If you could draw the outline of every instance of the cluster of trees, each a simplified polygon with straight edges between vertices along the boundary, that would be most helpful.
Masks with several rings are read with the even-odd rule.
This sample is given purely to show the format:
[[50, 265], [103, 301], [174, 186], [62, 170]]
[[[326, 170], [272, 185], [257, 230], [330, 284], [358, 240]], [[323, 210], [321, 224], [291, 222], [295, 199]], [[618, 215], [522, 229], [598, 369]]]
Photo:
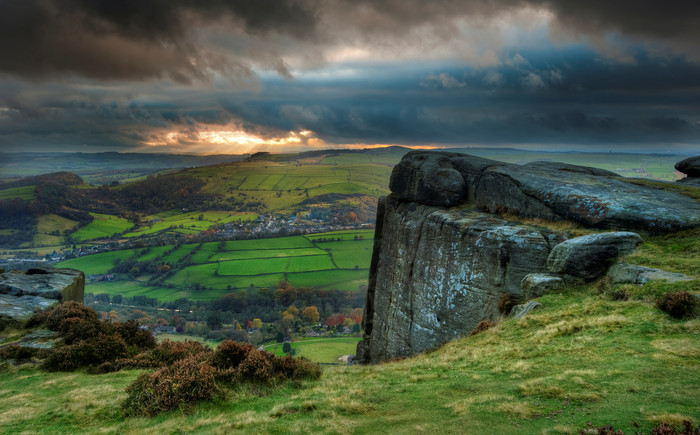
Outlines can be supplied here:
[[174, 175], [172, 176], [149, 176], [145, 181], [127, 184], [120, 189], [112, 191], [112, 198], [127, 209], [151, 213], [166, 210], [186, 208], [191, 209], [201, 209], [213, 196], [200, 192], [201, 188], [206, 185], [205, 181], [196, 177], [185, 175]]
[[[120, 318], [133, 318], [154, 327], [163, 322], [185, 332], [217, 338], [259, 341], [274, 339], [279, 333], [286, 335], [298, 333], [311, 326], [320, 327], [323, 318], [326, 326], [333, 328], [343, 325], [358, 332], [362, 316], [362, 308], [357, 308], [364, 306], [364, 290], [353, 292], [320, 289], [311, 287], [297, 288], [286, 281], [281, 281], [276, 290], [251, 288], [244, 291], [229, 294], [220, 299], [209, 301], [195, 301], [185, 298], [165, 303], [146, 296], [98, 295], [86, 294], [86, 303], [105, 313], [116, 312]], [[248, 328], [260, 329], [254, 335], [246, 334]]]

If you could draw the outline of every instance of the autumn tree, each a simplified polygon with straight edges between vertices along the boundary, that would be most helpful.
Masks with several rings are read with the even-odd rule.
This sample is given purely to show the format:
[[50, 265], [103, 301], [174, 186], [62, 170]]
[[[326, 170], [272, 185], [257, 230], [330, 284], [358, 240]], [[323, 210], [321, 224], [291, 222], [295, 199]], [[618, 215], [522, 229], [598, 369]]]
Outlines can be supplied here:
[[297, 317], [299, 313], [299, 311], [296, 307], [292, 305], [284, 312], [284, 315], [289, 314], [290, 314], [294, 317]]
[[313, 306], [309, 306], [303, 310], [302, 317], [305, 322], [311, 323], [315, 323], [319, 321], [320, 317], [317, 307]]
[[325, 323], [327, 326], [331, 327], [340, 325], [344, 323], [346, 319], [345, 315], [341, 313], [337, 313], [328, 317]]
[[361, 308], [354, 308], [348, 317], [355, 323], [361, 323], [363, 315], [363, 309]]

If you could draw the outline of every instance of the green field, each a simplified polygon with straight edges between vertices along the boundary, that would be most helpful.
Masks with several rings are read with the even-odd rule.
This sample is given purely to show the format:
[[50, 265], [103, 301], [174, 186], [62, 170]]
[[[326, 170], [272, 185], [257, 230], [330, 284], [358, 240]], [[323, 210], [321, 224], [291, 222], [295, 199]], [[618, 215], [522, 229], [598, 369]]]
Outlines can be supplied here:
[[136, 250], [124, 250], [108, 252], [85, 256], [64, 261], [57, 264], [57, 267], [64, 268], [74, 268], [83, 271], [86, 275], [91, 274], [103, 274], [108, 272], [114, 265], [114, 261], [118, 259], [123, 260], [135, 256]]
[[239, 221], [247, 221], [256, 219], [258, 215], [254, 213], [242, 212], [209, 211], [199, 212], [190, 212], [184, 213], [176, 211], [170, 211], [148, 216], [142, 219], [146, 223], [142, 227], [136, 230], [125, 234], [127, 238], [149, 235], [170, 231], [179, 233], [190, 234], [198, 233], [206, 230], [216, 225]]
[[[295, 341], [291, 343], [291, 347], [296, 351], [295, 356], [298, 357], [302, 356], [316, 362], [325, 363], [340, 363], [339, 358], [348, 355], [355, 355], [357, 344], [361, 339], [360, 337], [344, 337], [342, 338], [323, 338], [305, 339], [301, 341]], [[279, 343], [269, 346], [265, 346], [265, 350], [279, 356], [286, 355], [282, 351], [283, 344]]]
[[108, 238], [115, 234], [121, 233], [127, 230], [134, 225], [126, 219], [110, 215], [94, 213], [89, 213], [93, 216], [94, 220], [84, 227], [75, 232], [71, 236], [72, 240], [76, 242], [81, 242], [95, 239]]
[[12, 188], [4, 189], [0, 190], [0, 200], [16, 199], [21, 199], [29, 201], [33, 200], [35, 197], [34, 193], [35, 189], [35, 186], [25, 186], [23, 187]]
[[[87, 274], [105, 274], [113, 267], [115, 260], [132, 258], [140, 262], [155, 262], [170, 265], [172, 272], [164, 281], [152, 282], [147, 274], [134, 277], [122, 276], [119, 281], [88, 283], [85, 290], [95, 294], [104, 293], [130, 296], [143, 295], [169, 301], [184, 297], [201, 300], [216, 299], [234, 291], [254, 287], [273, 287], [286, 278], [295, 286], [345, 290], [356, 290], [367, 283], [373, 240], [373, 230], [349, 230], [351, 231], [276, 238], [233, 241], [196, 244], [188, 244], [116, 251], [81, 257], [59, 263], [57, 267], [69, 267], [82, 270]], [[318, 239], [335, 240], [331, 242], [312, 242]]]
[[63, 245], [65, 242], [64, 232], [70, 231], [78, 226], [78, 222], [73, 220], [69, 219], [53, 214], [39, 216], [35, 235], [33, 241], [35, 246], [39, 247], [44, 246], [50, 246]]

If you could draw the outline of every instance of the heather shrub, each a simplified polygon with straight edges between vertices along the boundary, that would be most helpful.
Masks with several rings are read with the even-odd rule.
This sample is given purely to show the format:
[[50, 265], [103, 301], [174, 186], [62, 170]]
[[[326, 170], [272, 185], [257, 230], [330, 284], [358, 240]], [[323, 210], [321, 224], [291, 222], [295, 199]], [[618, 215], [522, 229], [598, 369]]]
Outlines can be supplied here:
[[148, 349], [155, 348], [157, 345], [156, 340], [150, 332], [146, 330], [140, 329], [138, 322], [134, 320], [130, 320], [126, 322], [118, 322], [113, 324], [116, 333], [120, 335], [128, 346], [134, 346], [140, 349]]
[[100, 333], [95, 337], [75, 343], [75, 344], [59, 347], [53, 350], [44, 361], [42, 365], [45, 369], [53, 371], [72, 371], [79, 367], [87, 365], [97, 365], [128, 356], [127, 347], [123, 340], [120, 336], [115, 334], [107, 335]]
[[485, 320], [481, 320], [471, 332], [470, 335], [474, 335], [480, 332], [484, 331], [493, 327], [496, 326], [496, 323], [491, 321]]
[[215, 382], [215, 369], [208, 363], [191, 356], [177, 361], [169, 367], [164, 367], [154, 372], [142, 373], [126, 390], [128, 395], [124, 407], [126, 415], [137, 415], [154, 416], [163, 411], [189, 406], [200, 401], [209, 400], [222, 393]]
[[249, 353], [245, 360], [242, 361], [239, 366], [239, 370], [242, 378], [251, 381], [265, 382], [271, 379], [273, 375], [273, 368], [269, 358], [265, 352], [254, 351]]
[[204, 346], [198, 342], [189, 340], [178, 342], [165, 340], [153, 348], [140, 353], [133, 357], [116, 360], [115, 363], [119, 368], [156, 368], [173, 364], [175, 361], [190, 357], [196, 357], [200, 359], [206, 359], [210, 357], [212, 352], [210, 348]]
[[230, 340], [224, 340], [217, 348], [212, 357], [212, 362], [214, 366], [221, 369], [230, 368], [237, 368], [248, 356], [251, 352], [258, 352], [256, 348], [250, 343], [241, 343]]
[[36, 355], [36, 349], [28, 348], [15, 344], [13, 345], [7, 346], [0, 349], [0, 358], [4, 359], [8, 359], [23, 360], [31, 358]]
[[95, 337], [102, 333], [108, 333], [107, 324], [96, 319], [91, 318], [69, 317], [71, 318], [66, 318], [61, 321], [58, 331], [65, 344], [69, 345], [79, 341], [87, 340]]
[[320, 365], [309, 360], [303, 357], [295, 358], [289, 356], [283, 357], [274, 357], [272, 360], [272, 366], [275, 373], [282, 377], [293, 380], [318, 379], [321, 375], [322, 371]]
[[[135, 321], [113, 323], [99, 320], [98, 314], [90, 308], [80, 303], [69, 301], [36, 313], [32, 317], [26, 325], [44, 325], [49, 329], [57, 331], [62, 339], [63, 345], [47, 351], [42, 365], [46, 370], [69, 371], [82, 366], [100, 365], [106, 362], [112, 363], [110, 370], [114, 371], [118, 367], [117, 360], [127, 360], [129, 356], [135, 354], [141, 350], [155, 347], [155, 341], [149, 332], [141, 330]], [[157, 367], [163, 364], [153, 364]], [[96, 368], [91, 372], [98, 372]]]
[[686, 291], [668, 292], [656, 300], [656, 307], [672, 316], [676, 318], [694, 317], [698, 303], [697, 299], [692, 295]]
[[86, 321], [99, 321], [99, 316], [95, 311], [81, 303], [72, 301], [68, 301], [54, 306], [46, 310], [40, 311], [34, 314], [26, 323], [26, 327], [34, 327], [44, 325], [49, 329], [53, 331], [59, 331], [63, 322], [67, 319], [75, 318], [82, 319]]

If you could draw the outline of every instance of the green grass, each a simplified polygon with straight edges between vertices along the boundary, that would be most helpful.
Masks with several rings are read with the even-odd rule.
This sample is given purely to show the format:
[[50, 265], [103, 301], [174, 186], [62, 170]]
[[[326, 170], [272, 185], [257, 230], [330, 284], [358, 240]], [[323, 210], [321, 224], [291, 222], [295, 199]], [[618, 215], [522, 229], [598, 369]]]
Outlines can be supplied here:
[[[155, 418], [124, 418], [120, 406], [125, 397], [124, 388], [137, 377], [139, 370], [91, 376], [84, 373], [47, 373], [31, 367], [5, 367], [0, 373], [0, 433], [85, 433], [200, 433], [223, 432], [254, 433], [467, 433], [471, 434], [574, 433], [587, 427], [610, 424], [626, 433], [647, 432], [660, 421], [678, 424], [685, 418], [700, 423], [700, 370], [700, 319], [682, 321], [671, 319], [647, 303], [639, 301], [614, 302], [595, 295], [595, 289], [571, 289], [539, 299], [543, 306], [521, 320], [508, 319], [488, 331], [444, 345], [440, 349], [407, 359], [371, 366], [326, 366], [320, 381], [266, 388], [230, 390], [225, 398], [197, 405], [189, 412], [174, 411]], [[300, 342], [302, 352], [318, 345]]]
[[35, 196], [34, 194], [35, 186], [23, 186], [25, 187], [20, 187], [4, 189], [0, 190], [0, 200], [16, 199], [20, 199], [29, 201], [34, 200]]
[[[321, 338], [313, 340], [296, 341], [291, 343], [291, 347], [296, 351], [295, 357], [304, 357], [316, 362], [325, 363], [339, 363], [339, 358], [348, 355], [354, 355], [356, 350], [357, 344], [362, 338], [356, 337], [344, 337], [342, 338]], [[279, 343], [271, 346], [266, 346], [265, 350], [279, 356], [285, 355], [282, 350], [283, 344]]]
[[104, 238], [108, 238], [115, 234], [121, 233], [127, 230], [134, 225], [126, 219], [110, 215], [94, 213], [90, 213], [95, 219], [87, 225], [72, 234], [71, 237], [74, 242], [80, 242], [84, 241]]

